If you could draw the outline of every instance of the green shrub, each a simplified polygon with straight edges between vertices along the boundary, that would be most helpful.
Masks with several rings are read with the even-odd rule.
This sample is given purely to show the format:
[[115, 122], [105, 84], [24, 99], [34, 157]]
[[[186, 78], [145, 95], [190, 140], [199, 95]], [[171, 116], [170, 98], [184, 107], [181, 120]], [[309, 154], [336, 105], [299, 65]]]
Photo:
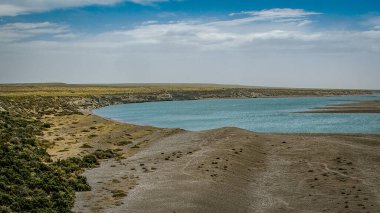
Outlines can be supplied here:
[[43, 123], [42, 126], [44, 128], [50, 128], [51, 126], [51, 124], [47, 123]]
[[45, 125], [37, 121], [24, 119], [19, 115], [6, 112], [0, 112], [0, 144], [0, 212], [70, 212], [74, 203], [75, 191], [85, 191], [90, 189], [85, 177], [79, 176], [85, 168], [92, 168], [98, 165], [100, 159], [105, 159], [119, 156], [114, 150], [98, 150], [91, 154], [87, 155], [82, 158], [74, 157], [52, 163], [49, 155], [47, 154], [46, 149], [48, 142], [36, 140], [35, 136], [40, 134]]

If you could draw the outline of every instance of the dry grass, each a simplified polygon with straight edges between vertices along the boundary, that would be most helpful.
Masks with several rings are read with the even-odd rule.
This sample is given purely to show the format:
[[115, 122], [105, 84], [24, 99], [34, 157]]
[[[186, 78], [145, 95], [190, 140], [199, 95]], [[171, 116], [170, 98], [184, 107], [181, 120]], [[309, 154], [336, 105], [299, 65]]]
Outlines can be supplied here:
[[215, 98], [222, 98], [217, 95], [221, 95], [225, 94], [226, 97], [248, 97], [255, 96], [259, 97], [278, 96], [313, 96], [336, 95], [370, 94], [372, 91], [362, 90], [328, 89], [285, 88], [273, 87], [262, 87], [235, 85], [207, 84], [74, 84], [52, 83], [44, 83], [42, 84], [0, 84], [0, 97], [23, 97], [30, 96], [53, 97], [84, 97], [95, 96], [118, 95], [153, 95], [173, 93], [182, 94], [190, 94], [193, 92], [201, 92], [205, 95]]
[[195, 91], [208, 91], [219, 90], [225, 87], [221, 85], [191, 84], [140, 84], [108, 85], [80, 85], [58, 84], [2, 84], [0, 87], [0, 96], [78, 96], [101, 95], [128, 94], [163, 93], [168, 92]]

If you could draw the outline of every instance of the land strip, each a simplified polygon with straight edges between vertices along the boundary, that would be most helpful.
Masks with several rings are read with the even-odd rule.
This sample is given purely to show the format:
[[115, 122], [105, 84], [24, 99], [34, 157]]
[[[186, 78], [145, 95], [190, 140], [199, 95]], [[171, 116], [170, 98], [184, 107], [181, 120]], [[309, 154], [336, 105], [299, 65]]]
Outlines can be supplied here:
[[332, 105], [327, 106], [322, 108], [316, 108], [309, 111], [306, 111], [306, 113], [380, 113], [380, 101], [378, 100], [374, 100], [372, 101], [364, 101], [346, 104]]
[[[38, 130], [34, 137], [43, 142], [43, 146], [38, 145], [35, 150], [47, 150], [49, 156], [44, 159], [35, 158], [45, 164], [64, 165], [63, 169], [71, 171], [75, 167], [74, 173], [68, 173], [62, 181], [69, 183], [76, 178], [86, 181], [91, 190], [82, 181], [79, 189], [76, 184], [75, 204], [72, 191], [65, 192], [66, 203], [56, 203], [77, 212], [208, 212], [212, 211], [225, 212], [269, 212], [320, 211], [333, 212], [337, 209], [349, 212], [376, 212], [379, 208], [379, 182], [375, 177], [379, 176], [379, 135], [259, 134], [235, 128], [228, 128], [199, 132], [189, 132], [178, 129], [164, 129], [146, 126], [131, 125], [112, 121], [90, 114], [91, 109], [114, 104], [138, 102], [172, 100], [189, 100], [209, 98], [237, 98], [299, 96], [365, 95], [372, 92], [361, 90], [329, 90], [250, 88], [239, 88], [216, 85], [144, 85], [122, 86], [76, 85], [36, 85], [10, 85], [0, 86], [0, 107], [1, 115], [22, 118], [34, 123], [29, 126]], [[92, 164], [82, 168], [83, 160], [94, 160], [94, 156], [99, 159], [100, 165], [95, 169]], [[21, 207], [2, 203], [1, 209], [6, 211]], [[13, 140], [1, 141], [4, 154]], [[13, 128], [5, 117], [1, 124], [6, 129]], [[78, 178], [82, 171], [86, 179]], [[56, 199], [48, 196], [43, 199]], [[28, 199], [33, 200], [33, 193]], [[14, 189], [19, 193], [21, 189]]]

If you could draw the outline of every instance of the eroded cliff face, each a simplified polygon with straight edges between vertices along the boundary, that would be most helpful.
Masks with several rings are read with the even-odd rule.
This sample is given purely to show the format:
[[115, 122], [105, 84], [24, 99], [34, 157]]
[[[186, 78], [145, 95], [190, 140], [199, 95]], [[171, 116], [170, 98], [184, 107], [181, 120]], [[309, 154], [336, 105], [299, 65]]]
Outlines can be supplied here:
[[305, 90], [297, 89], [250, 89], [241, 88], [237, 89], [230, 89], [226, 89], [203, 91], [185, 91], [163, 92], [151, 93], [129, 94], [103, 95], [80, 97], [73, 97], [67, 98], [69, 103], [77, 107], [82, 110], [87, 109], [93, 109], [110, 105], [118, 104], [143, 102], [162, 101], [189, 100], [193, 100], [215, 98], [252, 98], [275, 97], [286, 97], [319, 96], [335, 96], [358, 95], [362, 95], [371, 94], [371, 91], [363, 90], [321, 90], [303, 89]]
[[4, 111], [9, 111], [36, 118], [46, 115], [61, 115], [80, 114], [88, 112], [93, 109], [118, 104], [146, 102], [161, 101], [188, 100], [193, 100], [215, 98], [253, 98], [276, 97], [289, 97], [336, 96], [359, 95], [365, 95], [372, 94], [372, 91], [366, 90], [332, 90], [310, 89], [284, 89], [240, 88], [219, 88], [221, 89], [203, 90], [176, 90], [151, 92], [147, 93], [135, 93], [88, 95], [62, 95], [58, 96], [48, 95], [17, 95], [8, 96], [3, 94], [0, 98], [0, 109]]

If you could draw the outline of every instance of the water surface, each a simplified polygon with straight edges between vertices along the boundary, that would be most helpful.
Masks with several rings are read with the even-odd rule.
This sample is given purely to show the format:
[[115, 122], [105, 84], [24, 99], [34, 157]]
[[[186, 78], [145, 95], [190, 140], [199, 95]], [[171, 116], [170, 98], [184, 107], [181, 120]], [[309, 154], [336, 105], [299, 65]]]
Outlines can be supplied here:
[[116, 105], [110, 106], [95, 110], [95, 114], [105, 117], [125, 122], [143, 125], [151, 125], [159, 127], [177, 127], [189, 130], [204, 130], [228, 126], [241, 128], [258, 132], [280, 132], [335, 133], [380, 133], [380, 113], [373, 114], [365, 113], [295, 113], [293, 112], [305, 111], [315, 107], [322, 107], [327, 105], [345, 103], [362, 100], [380, 100], [380, 96], [346, 96], [344, 97], [318, 97], [296, 98], [268, 98], [246, 99], [216, 99], [185, 101], [153, 102]]

